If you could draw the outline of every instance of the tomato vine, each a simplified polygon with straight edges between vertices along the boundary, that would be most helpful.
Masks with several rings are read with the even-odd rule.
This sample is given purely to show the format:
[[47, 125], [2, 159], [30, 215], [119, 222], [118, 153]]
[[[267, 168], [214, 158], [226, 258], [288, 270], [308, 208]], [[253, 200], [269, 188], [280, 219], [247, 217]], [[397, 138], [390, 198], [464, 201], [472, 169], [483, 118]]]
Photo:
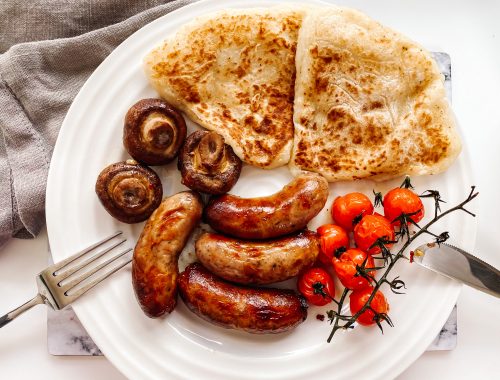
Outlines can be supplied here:
[[[347, 296], [351, 290], [345, 288], [336, 304], [336, 310], [328, 310], [326, 314], [331, 325], [333, 326], [327, 340], [330, 343], [337, 330], [346, 330], [352, 328], [359, 317], [367, 310], [371, 310], [374, 314], [374, 321], [383, 333], [382, 322], [386, 322], [389, 326], [393, 326], [392, 319], [385, 313], [378, 313], [371, 307], [371, 303], [374, 298], [376, 293], [383, 284], [388, 284], [392, 292], [396, 294], [402, 294], [401, 290], [406, 288], [405, 284], [398, 276], [391, 280], [388, 277], [396, 263], [403, 258], [407, 258], [404, 254], [412, 242], [422, 235], [427, 234], [432, 236], [438, 244], [445, 242], [450, 237], [447, 231], [437, 234], [433, 233], [430, 229], [436, 222], [453, 212], [460, 210], [474, 217], [476, 215], [464, 207], [475, 198], [479, 195], [475, 190], [475, 186], [472, 186], [469, 194], [463, 201], [448, 210], [441, 212], [441, 203], [445, 203], [438, 190], [428, 190], [419, 196], [422, 198], [434, 198], [434, 216], [428, 223], [421, 227], [411, 218], [414, 213], [406, 214], [402, 214], [398, 217], [400, 226], [394, 241], [390, 241], [385, 238], [379, 238], [370, 248], [378, 246], [380, 249], [380, 255], [378, 258], [383, 260], [384, 265], [376, 268], [369, 268], [370, 271], [374, 270], [383, 271], [382, 275], [377, 279], [372, 277], [365, 268], [365, 263], [357, 267], [357, 275], [370, 278], [373, 282], [373, 289], [370, 296], [364, 305], [353, 315], [346, 315], [342, 313]], [[388, 245], [403, 241], [403, 245], [398, 249], [396, 253], [391, 252]], [[401, 186], [407, 188], [412, 186], [407, 177]], [[417, 230], [411, 234], [408, 225], [414, 225]]]

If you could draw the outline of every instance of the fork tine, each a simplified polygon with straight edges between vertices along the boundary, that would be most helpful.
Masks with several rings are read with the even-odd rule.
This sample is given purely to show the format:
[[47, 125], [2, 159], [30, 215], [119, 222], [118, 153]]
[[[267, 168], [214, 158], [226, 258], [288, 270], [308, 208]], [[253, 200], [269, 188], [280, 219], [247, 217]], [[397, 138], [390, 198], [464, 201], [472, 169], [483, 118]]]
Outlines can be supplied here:
[[[96, 260], [120, 245], [124, 243], [126, 240], [125, 238], [102, 251], [92, 256], [88, 259], [74, 266], [72, 266], [65, 270], [61, 272], [58, 270], [53, 273], [60, 279], [58, 285], [64, 280], [70, 276], [74, 273], [85, 267]], [[82, 257], [89, 253], [93, 250], [89, 250], [80, 257]]]
[[65, 296], [68, 296], [68, 292], [72, 289], [91, 276], [100, 270], [126, 254], [133, 249], [129, 248], [120, 253], [108, 259], [102, 263], [94, 267], [89, 271], [83, 273], [73, 280], [68, 283], [61, 286]]
[[106, 272], [106, 274], [81, 288], [73, 294], [66, 296], [69, 300], [69, 302], [73, 302], [82, 295], [107, 278], [122, 268], [126, 265], [130, 263], [132, 259], [127, 259], [127, 260], [116, 267], [112, 270], [108, 272]]
[[55, 272], [63, 268], [72, 262], [76, 260], [87, 253], [104, 244], [116, 237], [122, 234], [122, 231], [118, 231], [113, 234], [96, 243], [69, 257], [49, 267], [52, 271], [53, 276]]
[[[107, 278], [119, 270], [132, 261], [132, 258], [128, 258], [128, 259], [118, 265], [111, 270], [106, 272], [101, 276], [90, 282], [86, 285], [77, 290], [76, 292], [66, 296], [68, 299], [68, 303], [71, 303], [82, 295]], [[124, 253], [132, 251], [131, 248]], [[122, 256], [124, 255], [120, 255], [120, 257]]]

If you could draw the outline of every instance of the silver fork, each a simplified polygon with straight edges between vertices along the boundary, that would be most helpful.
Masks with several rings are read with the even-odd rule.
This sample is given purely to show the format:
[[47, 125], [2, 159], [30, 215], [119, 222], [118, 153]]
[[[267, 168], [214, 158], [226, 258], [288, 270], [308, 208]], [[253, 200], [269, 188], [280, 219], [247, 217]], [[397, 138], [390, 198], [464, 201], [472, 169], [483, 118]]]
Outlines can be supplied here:
[[[126, 256], [124, 260], [117, 260], [133, 250], [129, 248], [114, 254], [127, 239], [121, 236], [123, 232], [119, 231], [90, 246], [70, 257], [58, 263], [51, 265], [37, 275], [36, 279], [38, 294], [32, 299], [19, 307], [0, 317], [0, 329], [24, 312], [38, 304], [45, 304], [56, 310], [63, 309], [93, 287], [129, 263], [132, 259]], [[109, 253], [109, 258], [85, 271], [90, 264]], [[95, 274], [94, 278], [89, 277]], [[111, 244], [106, 247], [106, 243]]]

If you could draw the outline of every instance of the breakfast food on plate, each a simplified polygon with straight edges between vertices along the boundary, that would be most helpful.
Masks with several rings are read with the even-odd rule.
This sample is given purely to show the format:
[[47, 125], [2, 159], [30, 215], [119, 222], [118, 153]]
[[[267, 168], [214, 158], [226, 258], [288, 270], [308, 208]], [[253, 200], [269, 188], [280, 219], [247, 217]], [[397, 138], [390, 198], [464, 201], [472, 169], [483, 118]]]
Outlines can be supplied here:
[[297, 281], [297, 287], [301, 295], [305, 297], [308, 303], [317, 306], [323, 306], [331, 303], [335, 296], [335, 287], [333, 279], [325, 269], [320, 267], [312, 267], [300, 274]]
[[[349, 289], [356, 290], [366, 287], [371, 284], [372, 281], [369, 276], [374, 278], [376, 274], [375, 270], [369, 271], [369, 269], [375, 267], [373, 256], [368, 254], [361, 250], [356, 248], [349, 248], [344, 252], [337, 256], [333, 257], [332, 262], [336, 274], [342, 285]], [[358, 274], [359, 268], [365, 268], [368, 275], [364, 277]]]
[[307, 223], [321, 211], [327, 200], [329, 191], [328, 183], [324, 177], [315, 173], [305, 173], [296, 177], [280, 191], [270, 196], [253, 198], [242, 198], [231, 194], [227, 194], [211, 198], [204, 212], [204, 218], [209, 225], [218, 232], [245, 239], [264, 239], [282, 236], [298, 231], [306, 227]]
[[341, 196], [337, 196], [334, 201], [331, 208], [331, 215], [336, 224], [342, 227], [346, 231], [352, 231], [355, 225], [362, 216], [373, 214], [374, 207], [370, 199], [365, 194], [358, 192], [352, 192]]
[[[370, 304], [370, 308], [365, 311], [357, 318], [357, 322], [362, 325], [367, 326], [378, 324], [384, 320], [388, 320], [387, 314], [389, 310], [389, 305], [385, 296], [380, 290], [377, 290]], [[349, 302], [351, 314], [354, 315], [365, 305], [375, 289], [370, 286], [351, 292]]]
[[245, 241], [229, 238], [223, 235], [211, 233], [206, 233], [200, 236], [196, 243], [196, 254], [201, 263], [210, 271], [228, 281], [244, 284], [253, 284], [257, 285], [268, 284], [285, 280], [295, 276], [314, 264], [319, 252], [319, 241], [316, 233], [306, 230], [295, 235], [291, 235], [278, 239], [262, 241]]
[[[421, 198], [409, 188], [402, 188], [398, 187], [391, 190], [383, 197], [384, 216], [394, 225], [399, 226], [401, 222], [401, 214], [406, 214], [407, 224], [420, 222], [424, 216], [424, 207]], [[411, 218], [411, 222], [407, 220]]]
[[144, 60], [144, 67], [150, 82], [162, 98], [183, 111], [194, 121], [206, 128], [220, 133], [235, 152], [244, 162], [264, 168], [272, 168], [284, 165], [289, 161], [293, 136], [293, 124], [292, 120], [295, 72], [295, 53], [297, 37], [304, 11], [299, 8], [277, 7], [223, 11], [196, 19], [182, 28], [178, 32], [148, 54]]
[[242, 162], [234, 153], [231, 147], [224, 142], [224, 138], [216, 132], [200, 131], [194, 132], [188, 136], [178, 158], [178, 167], [181, 172], [182, 179], [181, 183], [193, 190], [216, 195], [227, 193], [232, 188], [239, 178], [242, 166]]
[[372, 255], [380, 253], [381, 249], [379, 245], [375, 245], [379, 239], [386, 239], [385, 247], [390, 248], [395, 239], [395, 233], [394, 228], [389, 220], [380, 214], [375, 214], [371, 215], [364, 215], [354, 228], [354, 240], [358, 248]]
[[405, 174], [422, 175], [440, 173], [448, 168], [460, 152], [461, 144], [455, 126], [455, 119], [445, 94], [442, 76], [435, 62], [427, 51], [401, 34], [381, 25], [360, 12], [346, 8], [330, 7], [310, 11], [304, 19], [299, 33], [296, 62], [297, 66], [294, 107], [295, 136], [290, 168], [295, 173], [305, 170], [322, 173], [329, 181], [350, 180], [364, 178], [383, 180]]
[[[276, 333], [290, 330], [307, 319], [307, 300], [292, 290], [249, 287], [241, 285], [265, 285], [298, 276], [297, 287], [312, 305], [323, 306], [335, 300], [335, 285], [326, 267], [332, 268], [346, 289], [328, 316], [335, 321], [329, 340], [340, 324], [349, 329], [356, 320], [362, 324], [392, 323], [387, 315], [388, 305], [378, 288], [384, 280], [395, 293], [405, 284], [397, 277], [391, 282], [384, 279], [391, 267], [377, 281], [373, 255], [381, 253], [384, 263], [402, 258], [402, 251], [392, 257], [388, 251], [396, 239], [411, 238], [404, 222], [408, 216], [421, 220], [424, 208], [418, 196], [407, 189], [393, 189], [384, 200], [384, 211], [389, 220], [374, 211], [374, 206], [368, 196], [358, 192], [335, 198], [330, 212], [335, 224], [319, 226], [317, 234], [304, 228], [323, 209], [329, 194], [328, 182], [368, 178], [383, 180], [406, 174], [436, 174], [448, 168], [461, 150], [452, 111], [446, 99], [442, 76], [430, 54], [411, 40], [383, 26], [358, 11], [339, 7], [280, 7], [226, 10], [195, 19], [149, 53], [143, 61], [149, 81], [163, 99], [143, 99], [130, 108], [126, 116], [123, 140], [127, 151], [140, 162], [156, 165], [170, 162], [177, 154], [182, 183], [193, 190], [176, 194], [161, 201], [161, 184], [153, 171], [134, 162], [128, 175], [116, 173], [114, 165], [102, 172], [95, 188], [108, 211], [122, 220], [132, 212], [109, 210], [103, 198], [114, 194], [122, 208], [153, 211], [135, 247], [132, 269], [133, 286], [140, 305], [147, 315], [154, 318], [174, 310], [178, 290], [187, 307], [199, 316], [218, 325], [254, 333]], [[268, 170], [288, 163], [295, 178], [278, 192], [266, 197], [246, 198], [226, 194], [239, 179], [243, 161]], [[200, 263], [192, 263], [179, 275], [178, 258], [201, 216], [217, 233], [203, 233], [194, 246]], [[185, 121], [176, 107], [205, 129], [193, 133], [186, 139]], [[350, 291], [351, 316], [342, 315], [342, 305]], [[197, 191], [213, 195], [204, 209]], [[352, 230], [356, 248], [350, 247], [349, 234]], [[325, 268], [313, 267], [318, 258]], [[143, 207], [144, 199], [156, 202]], [[378, 192], [375, 208], [382, 198]]]
[[97, 179], [95, 187], [96, 194], [104, 207], [112, 216], [124, 223], [137, 223], [146, 220], [157, 207], [160, 203], [162, 198], [162, 184], [157, 174], [151, 169], [138, 163], [132, 159], [127, 161], [115, 163], [108, 166], [102, 170]]
[[195, 192], [188, 191], [178, 193], [164, 199], [146, 223], [135, 248], [132, 263], [132, 280], [137, 299], [145, 314], [151, 317], [158, 317], [173, 310], [176, 304], [178, 268], [178, 257], [185, 245], [190, 234], [200, 221], [203, 206], [199, 195]]
[[159, 99], [143, 99], [134, 104], [126, 114], [123, 135], [123, 142], [126, 149], [135, 160], [148, 165], [160, 165], [165, 164], [173, 160], [184, 142], [186, 135], [186, 125], [182, 114], [170, 105], [164, 101]]
[[238, 329], [257, 334], [285, 332], [295, 327], [307, 318], [307, 304], [303, 297], [288, 289], [253, 288], [235, 285], [218, 278], [199, 263], [189, 265], [179, 276], [179, 292], [183, 300], [189, 309], [204, 319], [223, 327]]
[[349, 237], [346, 231], [341, 227], [337, 225], [331, 224], [326, 224], [317, 228], [317, 233], [319, 237], [320, 245], [320, 251], [318, 258], [320, 262], [327, 265], [331, 264], [332, 258], [336, 255], [341, 251], [345, 250], [349, 245]]

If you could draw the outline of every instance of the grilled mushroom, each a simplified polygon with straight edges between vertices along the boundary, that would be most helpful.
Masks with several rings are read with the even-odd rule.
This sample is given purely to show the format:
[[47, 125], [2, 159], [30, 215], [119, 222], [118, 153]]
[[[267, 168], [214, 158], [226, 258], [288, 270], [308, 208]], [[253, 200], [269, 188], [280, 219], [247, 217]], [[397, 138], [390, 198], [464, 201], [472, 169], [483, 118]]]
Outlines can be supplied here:
[[127, 113], [125, 119], [123, 141], [125, 147], [128, 152], [135, 160], [148, 165], [163, 165], [173, 160], [177, 154], [185, 139], [186, 135], [186, 126], [185, 121], [181, 113], [164, 101], [159, 99], [143, 99], [132, 106]]
[[112, 164], [105, 168], [99, 175], [96, 183], [95, 190], [104, 208], [115, 218], [125, 223], [137, 223], [146, 220], [159, 205], [162, 199], [163, 191], [160, 179], [154, 171], [147, 167], [140, 164], [133, 160], [124, 161]]
[[234, 185], [238, 179], [241, 171], [242, 164], [241, 160], [237, 157], [230, 146], [224, 143], [223, 137], [215, 132], [204, 131], [200, 130], [189, 135], [179, 156], [178, 163], [178, 167], [181, 172], [182, 179], [182, 183], [188, 187], [194, 190], [210, 194], [223, 194], [229, 191]]

